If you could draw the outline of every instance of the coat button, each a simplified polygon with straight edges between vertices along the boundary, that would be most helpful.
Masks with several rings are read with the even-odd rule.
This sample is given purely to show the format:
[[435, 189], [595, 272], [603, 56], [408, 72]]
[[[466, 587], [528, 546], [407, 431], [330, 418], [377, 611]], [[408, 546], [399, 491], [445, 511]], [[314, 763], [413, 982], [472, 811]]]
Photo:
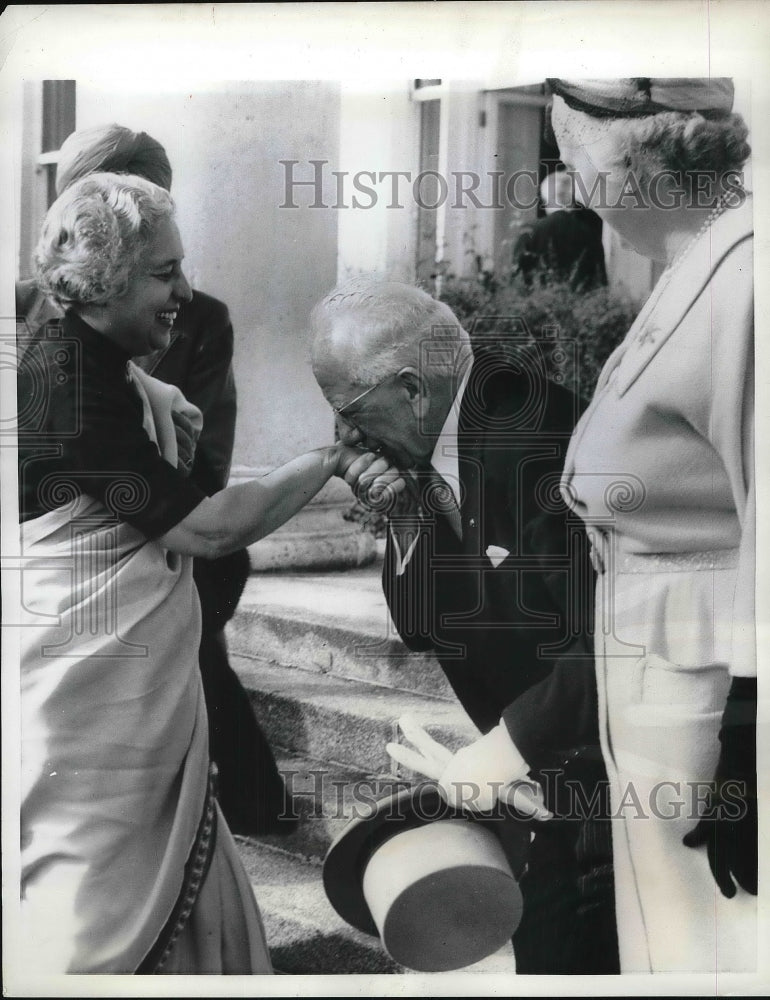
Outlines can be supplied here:
[[646, 347], [649, 344], [651, 348], [656, 343], [656, 339], [660, 334], [660, 328], [653, 326], [643, 329], [638, 338], [639, 345]]
[[469, 521], [469, 525], [472, 529], [476, 527], [476, 522], [475, 518], [470, 518]]

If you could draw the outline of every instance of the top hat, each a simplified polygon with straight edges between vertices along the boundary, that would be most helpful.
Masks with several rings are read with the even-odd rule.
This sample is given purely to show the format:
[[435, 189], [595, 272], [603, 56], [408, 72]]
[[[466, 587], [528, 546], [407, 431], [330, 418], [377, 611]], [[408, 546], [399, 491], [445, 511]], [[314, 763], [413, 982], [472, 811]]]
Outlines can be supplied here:
[[387, 953], [400, 965], [422, 973], [462, 969], [498, 951], [512, 936], [521, 919], [522, 897], [514, 872], [522, 870], [531, 839], [526, 824], [506, 822], [502, 814], [484, 815], [465, 813], [448, 805], [433, 782], [425, 782], [375, 800], [368, 815], [354, 818], [331, 845], [324, 862], [323, 881], [327, 897], [338, 914], [355, 928], [380, 938]]

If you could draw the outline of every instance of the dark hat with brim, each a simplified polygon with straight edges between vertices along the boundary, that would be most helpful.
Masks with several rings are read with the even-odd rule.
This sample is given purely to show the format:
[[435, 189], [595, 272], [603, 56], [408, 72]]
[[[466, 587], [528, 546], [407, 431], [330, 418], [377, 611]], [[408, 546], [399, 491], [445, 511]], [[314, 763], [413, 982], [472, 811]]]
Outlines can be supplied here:
[[400, 965], [417, 971], [434, 972], [464, 968], [499, 950], [511, 938], [521, 918], [522, 896], [514, 873], [522, 870], [530, 842], [529, 827], [506, 818], [506, 814], [467, 814], [448, 805], [433, 782], [424, 782], [377, 799], [364, 814], [353, 819], [331, 845], [324, 862], [323, 881], [327, 897], [338, 914], [356, 929], [380, 937], [386, 952]]

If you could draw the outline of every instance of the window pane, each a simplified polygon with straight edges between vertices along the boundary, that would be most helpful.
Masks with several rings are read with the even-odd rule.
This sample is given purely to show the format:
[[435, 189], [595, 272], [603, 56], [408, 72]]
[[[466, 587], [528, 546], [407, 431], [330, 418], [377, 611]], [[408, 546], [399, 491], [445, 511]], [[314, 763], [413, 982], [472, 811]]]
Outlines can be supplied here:
[[76, 80], [43, 80], [43, 103], [41, 152], [48, 152], [58, 150], [64, 141], [76, 128], [75, 90]]
[[[437, 205], [440, 195], [438, 182], [436, 176], [428, 176], [420, 179], [418, 194], [419, 198], [416, 272], [418, 280], [427, 281], [435, 275], [435, 269], [437, 226], [437, 209], [423, 206]], [[428, 100], [420, 104], [420, 174], [429, 171], [437, 172], [439, 163], [440, 105], [440, 100]]]
[[498, 130], [496, 146], [495, 169], [503, 170], [506, 186], [503, 198], [503, 210], [495, 212], [495, 245], [497, 252], [497, 266], [507, 270], [514, 263], [513, 250], [524, 229], [536, 220], [538, 212], [538, 190], [542, 159], [541, 140], [543, 129], [541, 107], [501, 100], [498, 107]]

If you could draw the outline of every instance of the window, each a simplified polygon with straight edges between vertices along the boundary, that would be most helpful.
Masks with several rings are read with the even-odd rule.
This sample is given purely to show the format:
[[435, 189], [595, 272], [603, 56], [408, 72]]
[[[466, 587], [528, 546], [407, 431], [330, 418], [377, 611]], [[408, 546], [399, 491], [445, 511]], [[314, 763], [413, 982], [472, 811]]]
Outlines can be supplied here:
[[420, 102], [420, 138], [419, 171], [420, 175], [428, 173], [420, 182], [417, 214], [416, 275], [418, 281], [429, 283], [435, 278], [438, 229], [438, 219], [439, 185], [438, 180], [441, 100], [436, 99]]
[[75, 100], [76, 82], [72, 80], [44, 80], [43, 84], [42, 97], [42, 121], [41, 154], [38, 160], [46, 175], [46, 191], [48, 208], [56, 198], [55, 181], [58, 152], [65, 139], [75, 130], [76, 112]]
[[494, 212], [491, 261], [495, 270], [510, 267], [513, 262], [513, 247], [524, 229], [535, 221], [539, 213], [538, 193], [539, 183], [558, 158], [558, 150], [546, 144], [544, 134], [544, 108], [547, 101], [543, 85], [536, 85], [491, 91], [486, 94], [486, 157], [502, 175], [503, 187], [500, 200], [502, 208]]
[[39, 235], [45, 214], [56, 197], [55, 182], [59, 150], [63, 142], [76, 129], [76, 80], [29, 80], [24, 82], [22, 89], [22, 117], [20, 191], [16, 221], [19, 251], [17, 277], [23, 279], [32, 277], [32, 254]]
[[509, 268], [513, 261], [513, 245], [524, 227], [537, 219], [539, 182], [559, 152], [544, 139], [544, 108], [547, 102], [544, 84], [488, 91], [445, 80], [415, 80], [411, 95], [419, 128], [418, 150], [415, 165], [418, 169], [415, 253], [415, 278], [427, 288], [439, 291], [443, 274], [451, 273], [474, 280], [483, 272]]

